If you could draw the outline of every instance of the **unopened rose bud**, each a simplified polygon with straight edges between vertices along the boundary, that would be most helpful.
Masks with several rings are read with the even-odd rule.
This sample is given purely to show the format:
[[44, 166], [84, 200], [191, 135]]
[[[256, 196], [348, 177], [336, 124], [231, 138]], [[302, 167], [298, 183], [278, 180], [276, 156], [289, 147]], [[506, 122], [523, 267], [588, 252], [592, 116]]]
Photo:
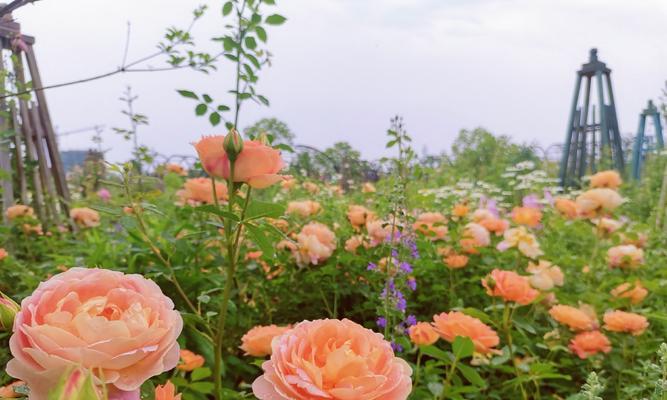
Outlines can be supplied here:
[[102, 400], [102, 397], [95, 386], [92, 375], [88, 370], [79, 367], [67, 372], [62, 376], [58, 384], [49, 394], [48, 400]]
[[13, 325], [14, 319], [16, 315], [20, 310], [20, 306], [10, 298], [2, 293], [0, 293], [0, 330], [11, 330]]
[[243, 139], [239, 133], [236, 129], [232, 129], [224, 139], [223, 143], [223, 147], [230, 161], [235, 161], [238, 156], [242, 151], [244, 146]]
[[255, 140], [264, 145], [270, 146], [271, 143], [268, 136], [266, 132], [261, 132]]

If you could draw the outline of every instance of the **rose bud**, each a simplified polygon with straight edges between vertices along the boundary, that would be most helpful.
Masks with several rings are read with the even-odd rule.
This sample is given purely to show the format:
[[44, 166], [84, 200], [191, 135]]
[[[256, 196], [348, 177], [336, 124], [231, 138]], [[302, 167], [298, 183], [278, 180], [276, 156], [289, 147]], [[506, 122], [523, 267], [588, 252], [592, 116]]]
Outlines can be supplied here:
[[0, 330], [11, 330], [15, 316], [19, 312], [20, 308], [12, 299], [0, 292]]
[[243, 139], [237, 130], [233, 128], [223, 140], [223, 147], [228, 157], [232, 162], [236, 160], [239, 154], [242, 152], [244, 145]]

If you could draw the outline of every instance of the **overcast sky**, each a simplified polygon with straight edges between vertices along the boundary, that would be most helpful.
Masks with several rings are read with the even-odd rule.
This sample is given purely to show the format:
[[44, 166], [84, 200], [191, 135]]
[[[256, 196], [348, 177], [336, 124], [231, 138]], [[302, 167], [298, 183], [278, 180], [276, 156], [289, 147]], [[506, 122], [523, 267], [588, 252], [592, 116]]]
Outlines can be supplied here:
[[[599, 58], [611, 67], [621, 132], [635, 132], [639, 113], [649, 98], [657, 99], [667, 77], [667, 0], [278, 0], [275, 10], [288, 18], [287, 24], [269, 30], [269, 48], [274, 55], [273, 66], [261, 73], [258, 89], [272, 101], [269, 108], [250, 105], [242, 111], [240, 126], [244, 127], [262, 117], [274, 116], [286, 122], [297, 137], [297, 142], [323, 148], [337, 141], [348, 141], [368, 158], [384, 156], [385, 132], [392, 114], [402, 114], [419, 151], [426, 146], [431, 154], [447, 148], [460, 129], [482, 126], [495, 133], [511, 135], [516, 141], [536, 141], [544, 145], [563, 142], [576, 71], [587, 59], [589, 47], [599, 47]], [[193, 32], [198, 43], [213, 50], [208, 38], [220, 35], [222, 24], [219, 11], [222, 1], [188, 0], [41, 0], [14, 13], [26, 33], [37, 37], [35, 49], [45, 85], [68, 81], [112, 70], [121, 63], [128, 20], [132, 26], [129, 60], [151, 53], [169, 25], [187, 26], [193, 7], [206, 3], [212, 8]], [[221, 99], [232, 84], [231, 69], [224, 67], [210, 76], [186, 70], [123, 75], [75, 86], [47, 91], [53, 122], [60, 132], [104, 124], [104, 148], [110, 148], [109, 160], [127, 160], [131, 146], [111, 131], [111, 127], [126, 127], [118, 98], [128, 84], [140, 96], [135, 108], [149, 117], [150, 125], [140, 130], [140, 141], [163, 154], [195, 154], [189, 143], [203, 134], [221, 132], [223, 128], [212, 128], [205, 119], [193, 116], [194, 103], [179, 96], [174, 89], [189, 88]], [[61, 149], [85, 149], [93, 146], [91, 132], [60, 138]], [[164, 66], [158, 60], [149, 65]]]

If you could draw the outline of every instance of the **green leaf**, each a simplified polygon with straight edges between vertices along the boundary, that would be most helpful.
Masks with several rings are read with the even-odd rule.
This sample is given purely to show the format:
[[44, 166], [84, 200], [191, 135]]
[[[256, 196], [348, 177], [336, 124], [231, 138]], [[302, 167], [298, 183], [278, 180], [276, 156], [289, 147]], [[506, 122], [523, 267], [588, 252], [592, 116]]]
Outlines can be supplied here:
[[217, 110], [221, 112], [227, 111], [231, 110], [229, 109], [231, 108], [225, 105], [218, 105]]
[[194, 208], [195, 212], [200, 212], [209, 213], [226, 218], [228, 218], [234, 221], [238, 221], [238, 217], [234, 214], [228, 211], [214, 205], [205, 205]]
[[245, 39], [245, 44], [247, 48], [253, 50], [257, 47], [257, 43], [254, 37], [250, 36], [247, 36]]
[[267, 24], [272, 25], [279, 25], [283, 24], [286, 20], [286, 18], [281, 15], [277, 14], [273, 14], [273, 15], [268, 16], [265, 21]]
[[195, 109], [195, 112], [197, 116], [201, 116], [205, 114], [208, 108], [206, 104], [200, 103], [202, 104], [198, 104]]
[[269, 5], [275, 5], [275, 0], [263, 0], [263, 3]]
[[221, 117], [219, 113], [218, 112], [214, 112], [209, 115], [209, 121], [213, 126], [217, 126], [220, 122], [221, 121]]
[[223, 5], [222, 12], [223, 16], [227, 16], [228, 15], [232, 12], [233, 8], [233, 3], [232, 1], [228, 1]]
[[203, 98], [206, 103], [210, 103], [214, 100], [207, 94], [203, 94]]
[[259, 26], [258, 25], [255, 29], [255, 31], [258, 37], [262, 42], [266, 42], [267, 40], [267, 35], [266, 31], [263, 27]]
[[268, 238], [263, 230], [257, 226], [252, 224], [247, 224], [243, 225], [247, 228], [248, 235], [255, 243], [261, 250], [265, 256], [270, 257], [274, 257], [275, 249], [270, 239]]
[[214, 388], [214, 384], [211, 382], [196, 382], [189, 385], [189, 387], [193, 390], [197, 392], [205, 394], [209, 394], [213, 392]]
[[452, 344], [453, 351], [454, 355], [458, 360], [472, 356], [474, 351], [474, 344], [471, 339], [467, 337], [457, 336]]
[[246, 211], [245, 221], [247, 221], [255, 219], [264, 217], [277, 218], [283, 215], [285, 211], [285, 207], [279, 204], [274, 203], [257, 201], [252, 201], [249, 205]]
[[451, 360], [447, 352], [444, 351], [432, 345], [428, 345], [430, 346], [424, 346], [420, 347], [421, 350], [423, 354], [427, 355], [436, 359], [447, 362], [451, 362]]
[[192, 91], [182, 90], [177, 90], [178, 93], [182, 96], [187, 98], [198, 99], [198, 96], [194, 93]]
[[486, 383], [484, 379], [479, 375], [475, 369], [464, 364], [458, 363], [457, 367], [464, 377], [471, 383], [476, 386], [485, 387]]
[[191, 380], [194, 381], [198, 381], [206, 378], [212, 376], [212, 371], [208, 368], [204, 367], [202, 368], [198, 368], [192, 371]]

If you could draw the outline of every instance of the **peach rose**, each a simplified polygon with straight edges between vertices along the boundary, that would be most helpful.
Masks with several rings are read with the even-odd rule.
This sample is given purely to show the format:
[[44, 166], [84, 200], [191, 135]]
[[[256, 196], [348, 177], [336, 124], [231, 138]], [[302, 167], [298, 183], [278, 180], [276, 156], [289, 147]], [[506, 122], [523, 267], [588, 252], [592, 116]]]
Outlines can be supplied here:
[[597, 232], [603, 233], [610, 234], [618, 230], [623, 226], [623, 222], [609, 218], [600, 218], [590, 220], [595, 224], [594, 233], [599, 233]]
[[620, 285], [615, 288], [609, 293], [613, 296], [620, 299], [629, 299], [632, 304], [637, 304], [641, 303], [648, 294], [648, 290], [644, 288], [640, 281], [636, 280], [634, 284], [628, 283], [627, 282]]
[[426, 322], [419, 322], [409, 328], [409, 334], [411, 341], [417, 345], [430, 345], [434, 343], [439, 339], [439, 335], [434, 329], [430, 323]]
[[18, 204], [20, 205], [14, 205], [7, 208], [5, 214], [9, 221], [12, 221], [18, 218], [24, 217], [27, 218], [35, 218], [34, 209], [28, 206]]
[[5, 386], [0, 387], [0, 399], [13, 398], [19, 398], [24, 396], [14, 390], [21, 386], [23, 386], [26, 384], [22, 381], [16, 381], [12, 383]]
[[[252, 140], [245, 140], [243, 149], [234, 163], [234, 182], [244, 182], [254, 188], [260, 189], [268, 187], [282, 180], [282, 176], [277, 173], [285, 166], [279, 151], [258, 141]], [[203, 167], [208, 174], [221, 179], [228, 180], [230, 173], [230, 163], [223, 146], [225, 135], [217, 135], [215, 136], [206, 136], [194, 145]]]
[[484, 247], [488, 246], [491, 242], [490, 235], [489, 231], [481, 225], [477, 223], [468, 223], [464, 229], [463, 236], [465, 239], [469, 239], [473, 241], [475, 247]]
[[[209, 178], [201, 177], [195, 178], [187, 179], [182, 190], [179, 190], [176, 194], [179, 198], [179, 204], [183, 205], [186, 204], [192, 205], [207, 204], [214, 204], [214, 199], [212, 183]], [[227, 186], [225, 182], [216, 181], [216, 194], [219, 201], [227, 200], [228, 195]]]
[[615, 191], [608, 188], [597, 188], [595, 189], [591, 189], [578, 196], [576, 200], [577, 205], [582, 214], [588, 217], [593, 217], [601, 213], [607, 213], [612, 211], [622, 204], [625, 200]]
[[468, 264], [469, 258], [465, 255], [458, 254], [452, 253], [446, 256], [444, 261], [447, 267], [454, 269], [459, 269], [464, 267]]
[[285, 178], [281, 183], [281, 188], [288, 191], [292, 190], [297, 184], [297, 180], [290, 176], [291, 177], [285, 177]]
[[372, 183], [368, 182], [365, 182], [362, 186], [362, 192], [365, 193], [374, 193], [376, 192], [376, 188], [375, 187]]
[[419, 215], [416, 221], [413, 225], [413, 230], [420, 232], [433, 240], [440, 240], [444, 239], [449, 230], [446, 226], [447, 220], [441, 213], [435, 212], [427, 212]]
[[385, 222], [380, 220], [366, 221], [366, 228], [371, 241], [370, 245], [375, 246], [386, 241], [391, 234], [391, 226]]
[[564, 198], [556, 198], [554, 205], [555, 209], [559, 212], [565, 217], [569, 219], [575, 219], [579, 214], [579, 208], [576, 202], [572, 200]]
[[457, 336], [468, 337], [473, 341], [475, 347], [475, 351], [482, 354], [487, 354], [494, 351], [494, 349], [500, 342], [497, 333], [490, 327], [478, 319], [456, 311], [452, 311], [448, 313], [444, 312], [433, 317], [433, 325], [435, 330], [442, 338], [450, 343], [454, 341]]
[[0, 261], [4, 260], [9, 254], [4, 248], [0, 248]]
[[452, 212], [453, 217], [458, 218], [462, 218], [469, 214], [469, 210], [470, 210], [468, 205], [463, 203], [458, 203], [453, 207]]
[[578, 333], [570, 342], [569, 346], [570, 350], [576, 354], [581, 359], [585, 359], [600, 352], [605, 353], [609, 353], [611, 350], [611, 343], [607, 337], [596, 329], [595, 331], [585, 332]]
[[566, 305], [555, 305], [548, 311], [551, 317], [558, 322], [569, 327], [572, 331], [586, 331], [598, 329], [598, 321], [594, 314], [593, 315], [585, 308], [577, 308]]
[[173, 173], [181, 176], [185, 176], [188, 174], [187, 173], [186, 169], [182, 166], [178, 164], [174, 163], [167, 163], [165, 166], [165, 170], [170, 173]]
[[497, 249], [500, 251], [504, 251], [510, 248], [516, 247], [521, 253], [527, 257], [535, 259], [543, 254], [535, 236], [527, 231], [525, 227], [520, 226], [518, 227], [507, 230], [504, 234], [504, 240], [497, 245]]
[[542, 215], [541, 211], [539, 209], [531, 207], [515, 207], [512, 211], [512, 219], [516, 224], [523, 225], [533, 228], [538, 227], [541, 221]]
[[240, 347], [246, 354], [255, 357], [263, 357], [269, 355], [271, 355], [272, 351], [271, 343], [274, 338], [279, 336], [291, 329], [291, 326], [282, 326], [271, 325], [267, 326], [256, 326], [249, 330], [241, 339], [242, 343]]
[[497, 218], [499, 217], [490, 210], [486, 208], [481, 208], [474, 211], [472, 217], [473, 222], [477, 222], [478, 223], [486, 219], [490, 219]]
[[605, 313], [603, 319], [605, 323], [604, 328], [609, 331], [630, 333], [634, 336], [639, 336], [648, 328], [649, 324], [648, 320], [644, 316], [630, 312], [618, 311], [612, 311]]
[[350, 205], [348, 208], [347, 215], [348, 219], [353, 226], [357, 229], [365, 225], [367, 221], [374, 219], [374, 213], [373, 213], [365, 207], [358, 205]]
[[139, 387], [148, 379], [175, 367], [179, 358], [179, 347], [176, 340], [182, 330], [183, 322], [172, 301], [164, 295], [155, 283], [138, 275], [125, 275], [121, 272], [99, 269], [72, 268], [40, 284], [33, 294], [22, 301], [21, 310], [16, 317], [9, 347], [14, 357], [7, 365], [7, 374], [27, 382], [33, 400], [46, 399], [47, 394], [57, 383], [63, 371], [76, 366], [93, 369], [100, 384], [106, 384], [110, 391], [123, 393], [137, 400]]
[[535, 288], [542, 291], [546, 291], [550, 290], [555, 286], [562, 286], [564, 283], [564, 275], [559, 266], [553, 264], [545, 260], [541, 260], [536, 264], [530, 262], [526, 270], [532, 275], [529, 278], [530, 284]]
[[70, 216], [74, 221], [80, 228], [90, 228], [95, 227], [100, 225], [100, 216], [98, 212], [92, 209], [85, 207], [80, 208], [73, 208], [70, 212]]
[[365, 244], [363, 236], [359, 235], [357, 235], [350, 237], [345, 243], [345, 247], [344, 247], [346, 251], [351, 253], [355, 253], [358, 248], [359, 247]]
[[602, 171], [595, 174], [590, 177], [590, 186], [593, 188], [604, 188], [617, 189], [621, 186], [623, 182], [621, 176], [617, 171], [611, 170]]
[[318, 202], [310, 200], [306, 200], [304, 201], [293, 201], [289, 202], [286, 212], [288, 214], [295, 214], [301, 217], [308, 217], [315, 214], [321, 210], [321, 206]]
[[304, 182], [302, 185], [305, 190], [311, 194], [315, 194], [319, 193], [320, 189], [320, 187], [316, 184], [312, 182]]
[[490, 232], [494, 233], [498, 236], [503, 234], [509, 227], [509, 221], [504, 219], [496, 218], [487, 218], [477, 222], [482, 226]]
[[181, 362], [177, 365], [177, 369], [188, 372], [194, 370], [203, 366], [205, 362], [204, 357], [186, 349], [180, 349], [180, 358]]
[[495, 269], [488, 276], [482, 279], [482, 284], [486, 290], [487, 294], [495, 297], [499, 297], [506, 301], [516, 302], [521, 305], [526, 305], [531, 303], [540, 293], [531, 287], [527, 277], [519, 275], [512, 271], [507, 271]]
[[181, 400], [181, 394], [176, 394], [176, 390], [175, 387], [171, 381], [167, 381], [164, 385], [158, 385], [155, 389], [155, 400]]
[[317, 265], [329, 258], [333, 253], [336, 247], [336, 239], [334, 234], [326, 225], [316, 222], [311, 222], [305, 225], [297, 236], [297, 249], [296, 256], [298, 265], [312, 264]]
[[254, 395], [260, 400], [303, 400], [318, 399], [391, 400], [406, 400], [412, 389], [411, 368], [403, 359], [395, 356], [390, 344], [382, 336], [347, 319], [340, 320], [327, 319], [301, 322], [294, 328], [273, 341], [271, 359], [262, 365], [264, 374], [256, 379], [252, 386]]
[[633, 245], [620, 245], [608, 249], [607, 256], [607, 261], [609, 266], [612, 267], [635, 269], [644, 263], [644, 253], [642, 249], [640, 249]]

